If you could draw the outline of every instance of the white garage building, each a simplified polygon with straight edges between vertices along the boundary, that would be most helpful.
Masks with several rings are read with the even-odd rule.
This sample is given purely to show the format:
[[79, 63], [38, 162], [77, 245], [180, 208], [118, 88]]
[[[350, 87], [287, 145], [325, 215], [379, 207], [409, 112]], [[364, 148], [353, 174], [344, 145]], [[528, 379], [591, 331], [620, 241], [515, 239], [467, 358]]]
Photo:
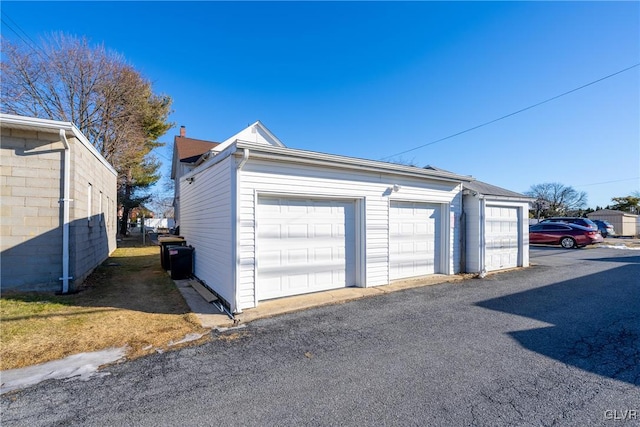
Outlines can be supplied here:
[[463, 220], [465, 231], [463, 264], [462, 268], [465, 272], [482, 273], [511, 268], [529, 266], [529, 244], [528, 223], [529, 204], [533, 199], [517, 193], [476, 180], [463, 183]]
[[181, 233], [194, 248], [194, 275], [219, 296], [233, 313], [257, 306], [262, 300], [352, 286], [368, 287], [388, 284], [394, 280], [439, 273], [449, 275], [461, 272], [461, 246], [464, 242], [461, 225], [463, 188], [474, 179], [447, 172], [286, 148], [261, 122], [257, 122], [213, 149], [193, 171], [180, 178], [181, 208]]

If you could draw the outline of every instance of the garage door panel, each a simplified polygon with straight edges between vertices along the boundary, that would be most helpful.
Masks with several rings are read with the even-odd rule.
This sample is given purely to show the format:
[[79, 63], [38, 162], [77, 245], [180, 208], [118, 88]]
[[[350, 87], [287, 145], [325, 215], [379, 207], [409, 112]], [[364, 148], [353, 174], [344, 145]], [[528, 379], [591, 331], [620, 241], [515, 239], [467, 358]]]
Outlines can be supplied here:
[[287, 198], [265, 198], [259, 198], [258, 215], [257, 275], [256, 290], [260, 300], [355, 285], [355, 202], [345, 201]]
[[485, 232], [486, 247], [485, 252], [485, 264], [488, 271], [517, 267], [519, 260], [519, 252], [520, 228], [518, 212], [518, 208], [511, 207], [487, 206], [485, 210], [486, 223]]
[[390, 211], [390, 263], [391, 267], [390, 276], [392, 280], [436, 273], [437, 262], [440, 222], [440, 207], [434, 204], [407, 202], [391, 202]]

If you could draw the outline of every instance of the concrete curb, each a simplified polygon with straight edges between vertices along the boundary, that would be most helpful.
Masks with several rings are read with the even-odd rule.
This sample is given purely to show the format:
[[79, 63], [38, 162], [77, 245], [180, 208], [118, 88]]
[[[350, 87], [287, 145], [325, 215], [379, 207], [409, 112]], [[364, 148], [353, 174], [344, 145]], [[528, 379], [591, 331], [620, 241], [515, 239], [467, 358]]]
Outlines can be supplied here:
[[175, 280], [176, 285], [181, 292], [185, 300], [204, 328], [215, 329], [232, 327], [251, 322], [256, 320], [333, 304], [339, 304], [359, 299], [408, 289], [453, 282], [459, 282], [473, 277], [470, 273], [451, 276], [445, 275], [432, 275], [414, 279], [397, 281], [387, 285], [366, 288], [350, 287], [265, 301], [260, 302], [256, 308], [247, 309], [241, 313], [235, 315], [235, 321], [221, 311], [212, 303], [207, 303], [204, 299], [191, 285], [192, 280]]

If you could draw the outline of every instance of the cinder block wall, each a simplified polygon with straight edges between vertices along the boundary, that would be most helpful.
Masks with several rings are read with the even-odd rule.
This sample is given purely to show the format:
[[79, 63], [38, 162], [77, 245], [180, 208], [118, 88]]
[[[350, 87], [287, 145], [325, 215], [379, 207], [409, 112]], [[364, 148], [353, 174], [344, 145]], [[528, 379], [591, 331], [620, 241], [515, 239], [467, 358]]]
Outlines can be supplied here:
[[3, 128], [0, 148], [1, 192], [0, 209], [1, 285], [3, 290], [19, 288], [23, 290], [56, 291], [60, 289], [62, 249], [62, 210], [59, 201], [62, 197], [61, 176], [61, 167], [63, 156], [63, 146], [56, 134], [45, 133]]
[[[57, 132], [37, 132], [3, 127], [0, 149], [0, 165], [1, 195], [0, 206], [1, 284], [2, 290], [41, 291], [60, 291], [62, 287], [62, 240], [63, 210], [60, 201], [63, 197], [63, 177], [64, 147]], [[91, 151], [75, 138], [68, 137], [71, 150], [70, 223], [70, 276], [74, 277], [70, 282], [70, 290], [76, 289], [92, 271], [116, 249], [116, 219], [117, 177]], [[91, 184], [91, 204], [89, 204], [89, 184]]]
[[102, 262], [116, 249], [116, 229], [117, 177], [110, 171], [87, 149], [74, 138], [69, 140], [71, 145], [72, 169], [73, 176], [71, 190], [71, 196], [74, 200], [71, 206], [71, 263], [74, 274], [73, 286], [77, 286]]

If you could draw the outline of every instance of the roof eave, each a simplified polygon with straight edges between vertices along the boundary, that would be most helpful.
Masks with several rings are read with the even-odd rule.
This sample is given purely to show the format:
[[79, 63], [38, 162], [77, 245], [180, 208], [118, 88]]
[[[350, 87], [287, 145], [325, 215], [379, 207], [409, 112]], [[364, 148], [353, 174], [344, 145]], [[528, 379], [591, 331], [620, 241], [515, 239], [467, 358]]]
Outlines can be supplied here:
[[329, 154], [281, 147], [266, 146], [264, 145], [241, 141], [236, 141], [235, 144], [236, 149], [249, 149], [251, 153], [250, 157], [257, 155], [263, 157], [274, 158], [283, 161], [307, 164], [314, 164], [339, 168], [347, 168], [404, 175], [440, 181], [453, 182], [457, 183], [475, 181], [473, 177], [459, 175], [447, 172], [434, 171], [429, 169], [420, 168], [384, 162]]

